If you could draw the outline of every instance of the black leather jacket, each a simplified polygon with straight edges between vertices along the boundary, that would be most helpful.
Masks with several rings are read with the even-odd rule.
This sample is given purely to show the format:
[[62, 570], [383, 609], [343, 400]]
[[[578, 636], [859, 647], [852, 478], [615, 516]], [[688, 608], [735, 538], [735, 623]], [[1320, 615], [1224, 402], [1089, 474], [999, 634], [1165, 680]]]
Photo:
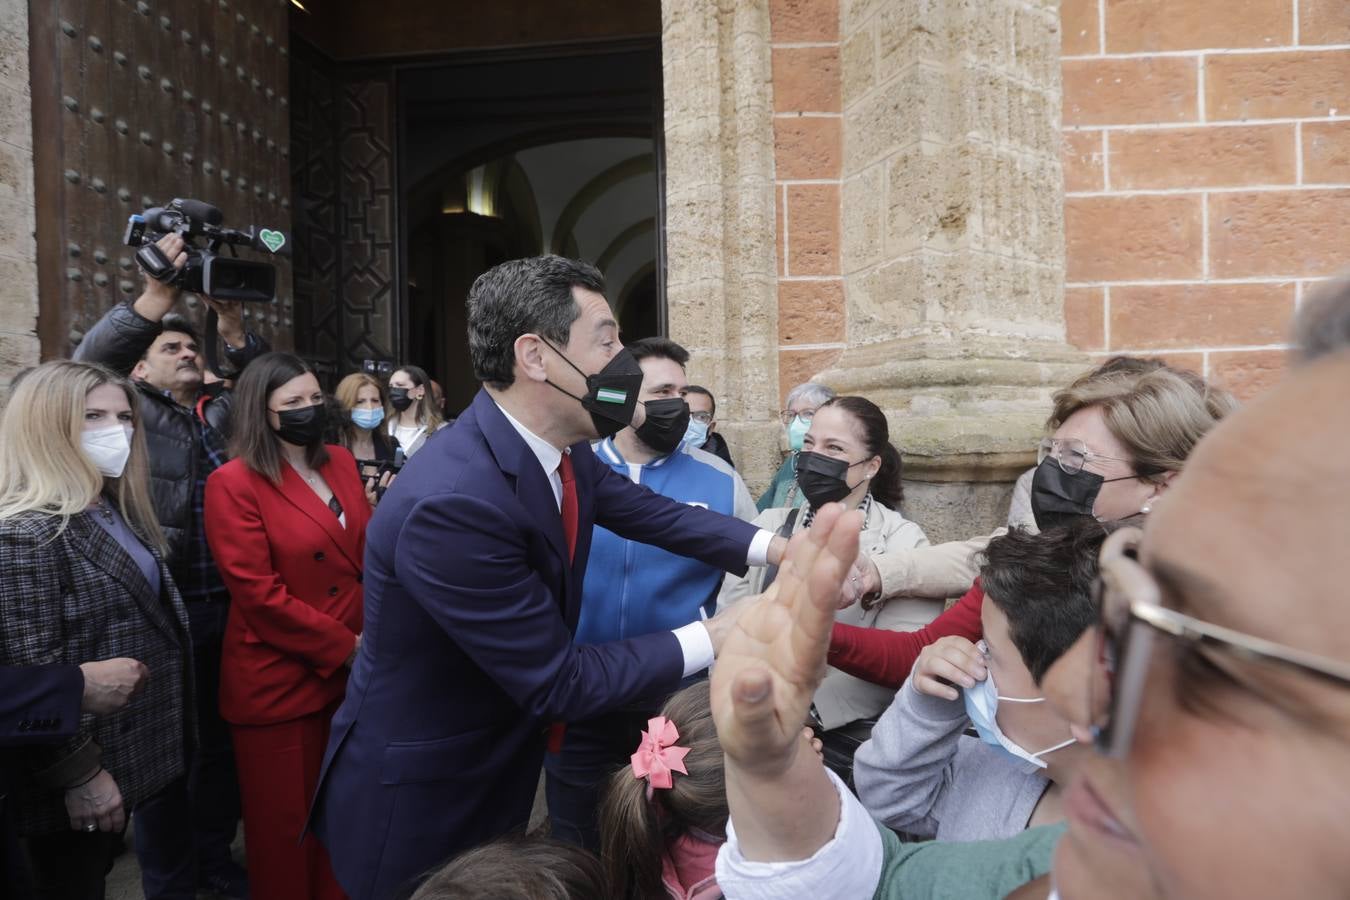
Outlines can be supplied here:
[[[180, 554], [192, 525], [192, 499], [199, 455], [193, 418], [197, 414], [147, 383], [137, 383], [141, 396], [141, 417], [147, 441], [153, 506], [169, 546], [170, 565]], [[127, 304], [118, 304], [108, 311], [85, 336], [73, 355], [76, 360], [101, 363], [121, 375], [128, 375], [160, 333], [160, 325], [141, 316]], [[202, 408], [207, 422], [223, 435], [228, 436], [232, 394], [227, 390]], [[266, 342], [250, 332], [245, 348], [237, 350], [225, 345], [226, 357], [236, 369], [241, 369], [250, 361], [270, 349]]]

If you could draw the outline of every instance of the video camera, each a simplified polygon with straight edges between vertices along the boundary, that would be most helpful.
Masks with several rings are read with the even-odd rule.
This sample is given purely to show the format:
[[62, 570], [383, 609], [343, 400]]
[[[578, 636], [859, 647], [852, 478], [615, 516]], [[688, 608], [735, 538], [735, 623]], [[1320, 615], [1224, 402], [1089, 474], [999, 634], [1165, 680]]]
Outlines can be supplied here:
[[402, 446], [394, 450], [393, 459], [388, 461], [372, 460], [356, 460], [358, 473], [364, 483], [373, 478], [375, 482], [375, 490], [377, 501], [383, 497], [386, 487], [379, 483], [387, 472], [395, 477], [400, 472], [406, 461], [406, 457]]
[[[163, 207], [154, 207], [129, 217], [124, 244], [138, 248], [136, 260], [149, 276], [184, 290], [224, 301], [269, 302], [275, 297], [276, 271], [271, 263], [238, 259], [236, 247], [244, 247], [273, 254], [290, 255], [290, 237], [283, 231], [252, 226], [246, 231], [221, 227], [224, 217], [218, 208], [201, 201], [190, 199], [175, 199]], [[155, 242], [170, 232], [180, 234], [186, 243], [187, 263], [178, 271]], [[228, 245], [231, 256], [220, 256], [220, 251]], [[204, 239], [205, 246], [198, 246], [193, 239]]]

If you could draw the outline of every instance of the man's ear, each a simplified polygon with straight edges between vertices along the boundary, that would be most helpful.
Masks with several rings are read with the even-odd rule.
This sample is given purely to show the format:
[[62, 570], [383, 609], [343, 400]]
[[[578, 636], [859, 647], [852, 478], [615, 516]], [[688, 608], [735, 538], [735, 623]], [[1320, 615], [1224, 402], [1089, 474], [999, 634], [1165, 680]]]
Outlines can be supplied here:
[[716, 430], [717, 421], [714, 419], [709, 422], [708, 426], [708, 430], [709, 434], [714, 433]]
[[542, 383], [547, 380], [547, 373], [544, 361], [543, 343], [536, 334], [523, 334], [516, 339], [513, 345], [515, 365], [519, 375], [529, 380]]
[[131, 380], [139, 381], [143, 381], [148, 373], [148, 367], [145, 360], [141, 358], [133, 367], [130, 373]]

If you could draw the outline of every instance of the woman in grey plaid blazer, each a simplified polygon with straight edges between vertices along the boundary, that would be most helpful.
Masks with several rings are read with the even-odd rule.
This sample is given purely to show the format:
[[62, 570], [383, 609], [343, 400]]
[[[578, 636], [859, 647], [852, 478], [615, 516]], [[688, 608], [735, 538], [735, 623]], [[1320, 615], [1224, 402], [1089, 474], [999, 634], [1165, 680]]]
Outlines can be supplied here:
[[162, 558], [163, 541], [149, 501], [144, 443], [138, 427], [139, 406], [131, 383], [98, 366], [58, 360], [34, 368], [15, 386], [0, 426], [0, 665], [30, 665], [127, 656], [144, 662], [150, 673], [147, 687], [119, 712], [101, 717], [83, 716], [78, 734], [70, 740], [30, 750], [25, 783], [10, 800], [27, 843], [40, 897], [103, 897], [103, 881], [125, 829], [127, 812], [182, 774], [193, 721], [190, 652], [185, 611]]

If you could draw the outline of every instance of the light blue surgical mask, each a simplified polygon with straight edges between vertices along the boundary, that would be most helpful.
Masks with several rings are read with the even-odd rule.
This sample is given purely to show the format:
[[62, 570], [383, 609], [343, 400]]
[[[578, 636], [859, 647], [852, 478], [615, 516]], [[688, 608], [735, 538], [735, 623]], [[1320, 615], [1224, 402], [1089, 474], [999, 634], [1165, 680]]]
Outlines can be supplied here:
[[787, 433], [789, 448], [794, 452], [802, 450], [804, 439], [810, 427], [810, 422], [803, 420], [800, 416], [796, 416], [787, 428]]
[[1026, 703], [1045, 703], [1045, 697], [1025, 699], [999, 696], [991, 670], [985, 680], [963, 690], [966, 712], [979, 735], [985, 743], [1001, 748], [1011, 757], [1040, 769], [1048, 767], [1041, 757], [1075, 743], [1073, 738], [1035, 753], [1027, 751], [1003, 733], [997, 722], [997, 710], [999, 702]]
[[351, 420], [359, 429], [371, 430], [380, 425], [384, 418], [385, 413], [383, 407], [378, 407], [371, 409], [354, 409], [351, 413]]
[[700, 448], [707, 441], [709, 432], [709, 424], [700, 422], [691, 418], [682, 441], [691, 447]]

